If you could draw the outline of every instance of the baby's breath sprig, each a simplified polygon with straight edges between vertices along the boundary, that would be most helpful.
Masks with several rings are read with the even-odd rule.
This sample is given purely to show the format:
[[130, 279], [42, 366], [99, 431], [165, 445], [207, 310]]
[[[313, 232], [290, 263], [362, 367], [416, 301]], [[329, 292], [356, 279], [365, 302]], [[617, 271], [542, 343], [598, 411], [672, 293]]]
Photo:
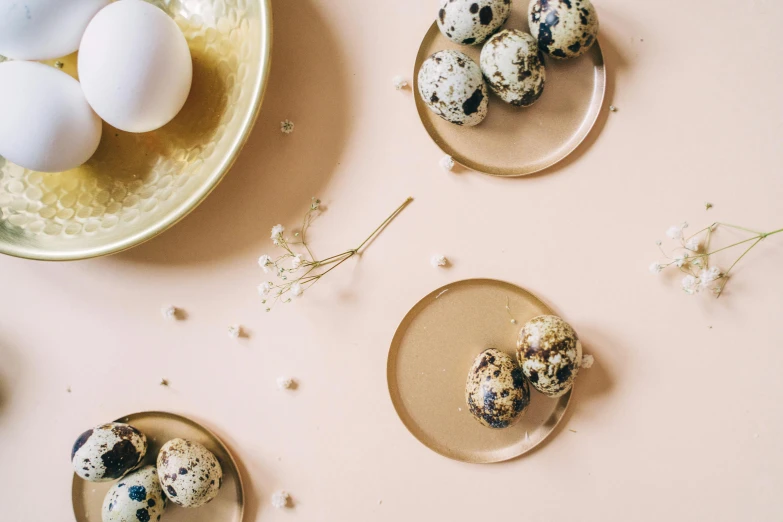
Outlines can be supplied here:
[[294, 233], [294, 239], [285, 238], [285, 228], [281, 225], [274, 226], [271, 231], [272, 242], [284, 251], [276, 259], [264, 254], [257, 260], [265, 274], [273, 274], [277, 281], [265, 281], [258, 286], [259, 293], [262, 297], [262, 303], [267, 305], [265, 310], [269, 312], [277, 302], [290, 303], [294, 297], [299, 297], [324, 276], [352, 257], [360, 253], [414, 198], [409, 197], [391, 214], [364, 240], [357, 247], [323, 259], [316, 259], [308, 243], [307, 234], [312, 223], [321, 213], [321, 201], [313, 197], [299, 230]]
[[[719, 297], [722, 293], [728, 280], [731, 270], [757, 245], [769, 236], [783, 232], [783, 228], [769, 232], [762, 232], [726, 223], [716, 222], [689, 236], [684, 235], [684, 230], [689, 227], [687, 222], [671, 226], [666, 233], [669, 238], [680, 243], [670, 254], [663, 250], [661, 241], [656, 242], [666, 260], [653, 262], [648, 269], [653, 273], [659, 273], [670, 267], [675, 267], [685, 274], [681, 282], [682, 289], [688, 294], [694, 295], [703, 291], [708, 291]], [[714, 250], [710, 250], [710, 242], [713, 232], [720, 226], [734, 229], [753, 235], [745, 239]], [[710, 266], [710, 256], [716, 253], [751, 243], [734, 261], [725, 271], [715, 266]]]

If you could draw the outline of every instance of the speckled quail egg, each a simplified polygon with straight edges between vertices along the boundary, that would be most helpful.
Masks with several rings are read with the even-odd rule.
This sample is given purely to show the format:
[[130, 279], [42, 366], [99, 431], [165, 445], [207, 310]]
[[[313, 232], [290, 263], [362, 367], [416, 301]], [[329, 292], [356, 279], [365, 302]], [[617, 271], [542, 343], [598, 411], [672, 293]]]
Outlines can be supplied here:
[[582, 347], [576, 333], [571, 326], [559, 317], [548, 315], [534, 317], [524, 325], [520, 331], [517, 343], [517, 358], [524, 374], [536, 390], [550, 397], [558, 397], [570, 390], [582, 361]]
[[165, 509], [167, 501], [162, 491], [155, 467], [150, 465], [129, 474], [111, 488], [105, 496], [102, 508], [102, 522], [155, 522], [159, 520]]
[[483, 74], [491, 90], [504, 101], [516, 106], [528, 106], [534, 103], [542, 94], [545, 82], [545, 68], [543, 62], [543, 57], [539, 51], [536, 41], [531, 35], [518, 30], [506, 29], [492, 36], [486, 43], [482, 49], [480, 59], [480, 66]]
[[511, 7], [511, 0], [444, 0], [438, 13], [437, 23], [440, 30], [447, 38], [459, 44], [469, 45], [483, 43], [487, 38], [498, 30], [508, 19]]
[[222, 484], [222, 468], [215, 455], [199, 443], [177, 438], [165, 443], [158, 454], [157, 461], [158, 475], [162, 486], [165, 493], [172, 502], [184, 507], [198, 507], [210, 501], [216, 497]]
[[465, 126], [477, 125], [486, 117], [488, 109], [487, 88], [478, 65], [465, 54], [454, 50], [443, 50], [433, 54], [422, 64], [418, 76], [418, 87], [419, 93], [425, 103], [435, 114], [452, 123]]
[[530, 390], [521, 370], [512, 357], [505, 353], [493, 348], [486, 350], [477, 356], [468, 374], [465, 391], [466, 400], [469, 410], [480, 423], [491, 428], [505, 428], [517, 422], [530, 402]]
[[120, 478], [140, 464], [147, 451], [147, 440], [145, 435], [132, 426], [121, 423], [108, 423], [89, 430], [80, 435], [73, 446], [71, 456], [72, 465], [76, 474], [86, 480], [96, 482], [105, 482]]
[[589, 50], [596, 38], [599, 28], [597, 13], [590, 0], [532, 0], [529, 6], [528, 15], [529, 26], [532, 34], [538, 40], [539, 49], [556, 58], [571, 58], [579, 56]]

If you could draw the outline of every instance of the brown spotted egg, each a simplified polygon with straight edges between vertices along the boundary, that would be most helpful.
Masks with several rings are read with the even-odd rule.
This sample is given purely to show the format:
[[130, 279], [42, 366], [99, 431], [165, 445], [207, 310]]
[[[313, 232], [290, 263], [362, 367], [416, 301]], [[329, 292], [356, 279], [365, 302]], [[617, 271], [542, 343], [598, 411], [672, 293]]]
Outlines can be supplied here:
[[167, 497], [173, 502], [184, 507], [198, 507], [210, 501], [216, 497], [222, 484], [222, 467], [213, 453], [199, 443], [177, 438], [164, 443], [157, 457], [157, 469], [160, 482]]
[[545, 70], [543, 62], [543, 57], [539, 51], [536, 41], [530, 34], [514, 29], [506, 29], [492, 36], [486, 43], [482, 49], [480, 57], [480, 66], [483, 74], [491, 90], [505, 102], [515, 106], [528, 106], [533, 104], [542, 94], [545, 82]]
[[530, 402], [530, 393], [528, 384], [525, 380], [521, 370], [512, 357], [507, 354], [496, 349], [488, 349], [477, 356], [468, 374], [465, 391], [466, 400], [469, 410], [480, 423], [491, 428], [505, 428], [517, 422]]
[[571, 58], [579, 56], [587, 51], [594, 44], [599, 28], [599, 24], [596, 11], [590, 0], [532, 0], [529, 5], [528, 14], [529, 27], [532, 34], [537, 39], [539, 47], [542, 51], [556, 58]]
[[438, 13], [437, 23], [441, 33], [456, 43], [465, 45], [480, 44], [493, 34], [505, 23], [509, 16], [511, 7], [511, 0], [444, 0]]
[[155, 466], [146, 466], [125, 477], [111, 488], [105, 496], [102, 508], [102, 522], [157, 522], [163, 513], [167, 502], [160, 485]]
[[132, 426], [121, 423], [108, 423], [89, 430], [80, 435], [73, 446], [71, 454], [72, 467], [77, 475], [86, 480], [96, 482], [105, 482], [120, 478], [140, 464], [147, 451], [147, 440], [145, 435]]
[[558, 397], [570, 390], [582, 361], [582, 347], [576, 333], [571, 326], [559, 317], [548, 315], [536, 317], [527, 322], [520, 331], [517, 343], [517, 359], [525, 375], [535, 389], [549, 397]]
[[454, 50], [443, 50], [435, 53], [424, 61], [418, 75], [418, 87], [419, 93], [428, 108], [443, 119], [458, 125], [471, 126], [479, 124], [486, 117], [488, 109], [487, 89], [479, 66], [465, 54]]

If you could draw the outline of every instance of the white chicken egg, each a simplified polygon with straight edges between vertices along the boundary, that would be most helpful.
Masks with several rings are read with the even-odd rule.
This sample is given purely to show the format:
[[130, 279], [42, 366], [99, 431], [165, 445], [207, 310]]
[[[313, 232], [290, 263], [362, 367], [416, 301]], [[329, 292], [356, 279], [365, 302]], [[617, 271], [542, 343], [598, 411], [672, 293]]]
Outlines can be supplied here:
[[78, 82], [67, 74], [52, 67], [34, 62], [10, 61], [0, 63], [0, 143], [0, 156], [22, 167], [32, 170], [47, 172], [58, 172], [77, 167], [88, 160], [98, 147], [102, 132], [102, 123], [87, 103]]
[[182, 108], [190, 91], [192, 79], [192, 60], [186, 40], [175, 22], [161, 9], [141, 0], [120, 0], [101, 10], [89, 24], [82, 40], [78, 60], [78, 73], [87, 100], [100, 117], [116, 128], [129, 132], [148, 132], [159, 128], [173, 119]]
[[89, 22], [98, 11], [110, 3], [110, 0], [0, 0], [0, 54], [12, 59], [21, 60], [48, 60], [68, 55], [76, 51], [83, 34]]

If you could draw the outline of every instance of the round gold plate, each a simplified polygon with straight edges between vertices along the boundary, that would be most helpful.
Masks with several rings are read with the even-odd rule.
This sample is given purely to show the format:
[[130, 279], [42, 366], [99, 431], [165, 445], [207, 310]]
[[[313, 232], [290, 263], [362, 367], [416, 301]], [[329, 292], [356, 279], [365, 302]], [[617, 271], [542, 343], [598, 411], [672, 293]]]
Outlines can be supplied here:
[[[429, 109], [418, 93], [418, 72], [423, 62], [435, 52], [446, 49], [456, 49], [468, 55], [478, 64], [481, 46], [463, 46], [450, 41], [440, 33], [437, 24], [433, 23], [422, 42], [416, 59], [414, 73], [414, 92], [418, 113], [426, 130], [438, 146], [462, 165], [473, 170], [496, 176], [520, 176], [535, 173], [553, 165], [568, 156], [584, 140], [597, 119], [605, 95], [606, 75], [602, 52], [597, 41], [585, 55], [572, 60], [556, 60], [545, 56], [546, 82], [542, 97], [530, 107], [520, 108], [507, 104], [490, 92], [488, 115], [483, 122], [473, 127], [461, 127], [443, 120]], [[527, 22], [519, 9], [514, 9], [510, 18], [504, 27], [528, 30]]]
[[[512, 284], [488, 279], [472, 279], [456, 282], [439, 288], [422, 299], [407, 314], [395, 333], [388, 356], [387, 377], [390, 396], [400, 418], [409, 431], [423, 444], [437, 453], [456, 460], [473, 463], [490, 463], [508, 460], [530, 451], [551, 433], [565, 413], [572, 391], [557, 399], [549, 398], [531, 389], [531, 403], [519, 422], [508, 428], [496, 430], [481, 425], [469, 412], [465, 400], [465, 384], [469, 370], [476, 356], [487, 348], [493, 347], [514, 355], [519, 328], [535, 316], [553, 313], [546, 305], [530, 293]], [[511, 323], [512, 316], [518, 323]]]
[[[0, 158], [0, 253], [41, 260], [76, 260], [110, 254], [130, 248], [159, 234], [187, 215], [212, 191], [233, 163], [249, 135], [258, 113], [268, 79], [271, 61], [272, 19], [271, 0], [146, 0], [164, 9], [179, 26], [188, 42], [193, 62], [193, 79], [189, 97], [180, 113], [169, 123], [156, 131], [138, 134], [123, 132], [104, 124], [101, 142], [94, 156], [80, 167], [60, 173], [44, 173], [28, 170]], [[77, 53], [57, 60], [64, 73], [77, 77]], [[45, 62], [54, 66], [55, 60]]]
[[[244, 507], [244, 493], [241, 476], [234, 460], [228, 449], [218, 437], [196, 422], [175, 414], [163, 412], [140, 412], [123, 417], [115, 421], [129, 424], [137, 428], [147, 436], [148, 448], [143, 465], [155, 465], [159, 449], [167, 441], [177, 437], [201, 443], [217, 456], [223, 471], [223, 484], [217, 497], [203, 507], [188, 509], [169, 502], [163, 517], [166, 522], [242, 522]], [[72, 499], [75, 518], [77, 522], [96, 522], [101, 520], [101, 509], [105, 495], [116, 481], [99, 483], [85, 481], [74, 473], [72, 488]]]

